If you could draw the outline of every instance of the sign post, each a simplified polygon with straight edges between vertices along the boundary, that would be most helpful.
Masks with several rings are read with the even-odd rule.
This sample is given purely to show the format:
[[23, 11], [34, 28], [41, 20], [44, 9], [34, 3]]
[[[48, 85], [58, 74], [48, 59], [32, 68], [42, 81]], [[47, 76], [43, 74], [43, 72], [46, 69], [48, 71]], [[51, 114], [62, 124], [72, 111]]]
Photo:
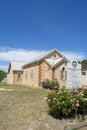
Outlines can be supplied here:
[[81, 88], [81, 64], [80, 64], [76, 61], [71, 62], [73, 63], [68, 63], [67, 72], [67, 89], [76, 89]]

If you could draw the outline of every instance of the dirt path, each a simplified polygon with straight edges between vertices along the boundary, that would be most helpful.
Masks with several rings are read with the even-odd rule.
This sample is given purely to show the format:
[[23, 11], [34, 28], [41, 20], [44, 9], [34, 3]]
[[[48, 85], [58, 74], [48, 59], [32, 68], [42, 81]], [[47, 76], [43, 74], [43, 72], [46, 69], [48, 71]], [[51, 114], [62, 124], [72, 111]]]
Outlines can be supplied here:
[[13, 91], [13, 89], [8, 89], [0, 88], [0, 91]]

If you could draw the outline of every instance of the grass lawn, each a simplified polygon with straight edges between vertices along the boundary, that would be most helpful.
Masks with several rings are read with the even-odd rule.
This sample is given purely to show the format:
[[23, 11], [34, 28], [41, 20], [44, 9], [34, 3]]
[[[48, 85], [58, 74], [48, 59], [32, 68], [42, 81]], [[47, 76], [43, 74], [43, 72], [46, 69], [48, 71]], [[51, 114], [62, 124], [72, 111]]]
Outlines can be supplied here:
[[[53, 118], [49, 115], [48, 114], [48, 106], [46, 100], [44, 100], [44, 97], [46, 97], [48, 93], [49, 90], [42, 89], [36, 88], [32, 88], [24, 86], [15, 86], [3, 84], [0, 84], [0, 119], [0, 130], [57, 130], [59, 128], [60, 130], [64, 130], [63, 129], [64, 126], [60, 120], [57, 120]], [[2, 90], [2, 88], [4, 89], [6, 90]], [[10, 90], [12, 91], [7, 91]]]

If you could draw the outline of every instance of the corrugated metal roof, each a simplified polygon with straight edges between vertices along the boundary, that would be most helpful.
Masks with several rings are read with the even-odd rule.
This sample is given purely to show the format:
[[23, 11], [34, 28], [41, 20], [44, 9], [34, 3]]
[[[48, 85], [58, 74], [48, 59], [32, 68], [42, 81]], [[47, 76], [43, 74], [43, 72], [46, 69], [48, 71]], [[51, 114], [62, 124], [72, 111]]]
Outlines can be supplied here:
[[45, 59], [45, 60], [52, 68], [59, 64], [63, 59], [64, 58], [59, 58], [57, 59]]
[[22, 72], [22, 66], [27, 63], [22, 62], [18, 62], [15, 61], [11, 62], [12, 71], [13, 70], [17, 70], [15, 71], [21, 70]]

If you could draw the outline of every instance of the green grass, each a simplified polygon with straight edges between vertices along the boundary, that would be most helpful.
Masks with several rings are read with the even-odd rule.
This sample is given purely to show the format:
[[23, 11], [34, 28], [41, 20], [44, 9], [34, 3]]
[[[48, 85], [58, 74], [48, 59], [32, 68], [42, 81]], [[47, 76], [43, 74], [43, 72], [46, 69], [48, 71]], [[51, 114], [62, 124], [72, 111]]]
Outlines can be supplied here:
[[4, 83], [0, 83], [0, 88], [9, 89], [30, 89], [30, 87], [29, 86], [17, 85], [12, 85]]
[[76, 128], [72, 128], [71, 130], [78, 130]]

